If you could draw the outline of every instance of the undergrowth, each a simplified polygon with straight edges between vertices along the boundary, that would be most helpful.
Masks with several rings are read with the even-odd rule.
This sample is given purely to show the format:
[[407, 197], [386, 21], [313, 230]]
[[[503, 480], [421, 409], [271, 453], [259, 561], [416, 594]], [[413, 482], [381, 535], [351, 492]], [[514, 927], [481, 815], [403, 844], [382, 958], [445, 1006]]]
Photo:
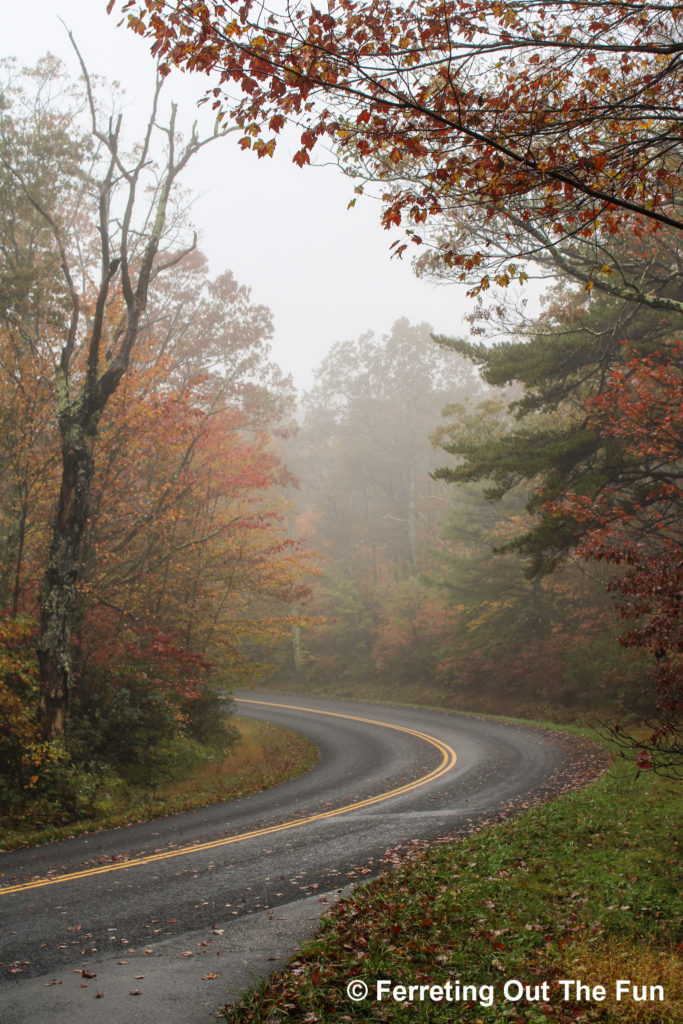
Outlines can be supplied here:
[[194, 766], [186, 777], [152, 786], [127, 782], [114, 775], [98, 780], [97, 793], [93, 800], [93, 812], [88, 817], [63, 825], [36, 822], [33, 818], [0, 826], [0, 849], [9, 850], [158, 817], [248, 795], [289, 780], [312, 768], [318, 759], [318, 749], [307, 739], [282, 727], [245, 718], [238, 717], [230, 721], [240, 734], [227, 757], [204, 761]]

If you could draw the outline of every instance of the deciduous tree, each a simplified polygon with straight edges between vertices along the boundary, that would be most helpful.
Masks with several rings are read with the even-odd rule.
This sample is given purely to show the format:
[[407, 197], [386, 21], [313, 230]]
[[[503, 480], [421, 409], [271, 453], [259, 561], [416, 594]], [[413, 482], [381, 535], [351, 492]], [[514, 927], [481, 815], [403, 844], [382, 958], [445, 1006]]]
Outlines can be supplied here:
[[683, 376], [681, 370], [681, 343], [677, 343], [664, 363], [660, 353], [646, 358], [632, 357], [623, 368], [613, 370], [604, 391], [588, 402], [589, 417], [604, 437], [614, 439], [628, 461], [622, 477], [593, 497], [572, 493], [546, 507], [549, 514], [576, 523], [581, 531], [580, 555], [619, 567], [609, 585], [621, 617], [631, 624], [621, 639], [625, 646], [643, 649], [655, 656], [658, 697], [655, 722], [648, 739], [633, 742], [641, 753], [639, 764], [680, 773], [683, 763], [680, 729], [683, 706], [683, 623], [680, 598], [683, 592], [683, 537], [681, 533], [681, 453], [683, 449]]
[[301, 547], [288, 539], [283, 521], [285, 508], [279, 485], [285, 471], [273, 453], [266, 432], [255, 432], [246, 415], [216, 392], [216, 382], [208, 375], [173, 384], [171, 356], [145, 360], [146, 345], [102, 417], [80, 591], [85, 617], [81, 647], [82, 660], [120, 660], [127, 644], [156, 630], [173, 639], [176, 648], [212, 664], [217, 679], [243, 679], [257, 668], [245, 655], [245, 645], [255, 637], [264, 646], [288, 627], [288, 605], [301, 594], [307, 567]]
[[[55, 313], [29, 343], [52, 362], [61, 454], [61, 485], [41, 599], [38, 648], [41, 676], [42, 730], [48, 740], [64, 737], [71, 672], [71, 638], [76, 616], [76, 592], [94, 468], [93, 450], [102, 413], [126, 373], [144, 325], [150, 287], [155, 279], [194, 247], [192, 240], [183, 248], [168, 235], [174, 190], [187, 163], [206, 143], [223, 131], [201, 139], [195, 126], [184, 143], [177, 134], [175, 106], [164, 125], [160, 113], [161, 77], [157, 82], [148, 123], [138, 147], [130, 157], [124, 151], [122, 115], [102, 116], [92, 82], [82, 61], [83, 81], [82, 97], [91, 123], [84, 129], [68, 94], [62, 108], [49, 87], [59, 70], [52, 66], [43, 70], [43, 90], [34, 90], [34, 101], [23, 115], [18, 108], [3, 111], [0, 162], [4, 187], [18, 193], [32, 213], [31, 224], [41, 225], [40, 248], [59, 271], [59, 281], [50, 304]], [[73, 164], [73, 145], [49, 146], [46, 141], [57, 122], [67, 143], [72, 129], [83, 141], [88, 164]], [[61, 188], [45, 187], [44, 170], [32, 155], [47, 146], [54, 155], [54, 174]], [[33, 293], [18, 273], [19, 299], [34, 302]], [[13, 298], [4, 303], [9, 319], [16, 315], [17, 303]], [[156, 164], [158, 137], [162, 139], [161, 162]], [[22, 252], [21, 267], [28, 265], [27, 252]], [[13, 145], [19, 137], [24, 146]]]
[[319, 549], [327, 551], [344, 571], [378, 582], [416, 575], [424, 564], [427, 551], [437, 536], [437, 524], [444, 507], [443, 489], [429, 477], [439, 460], [429, 439], [444, 405], [459, 396], [465, 400], [469, 393], [477, 393], [480, 385], [466, 361], [440, 349], [433, 341], [428, 325], [413, 325], [401, 318], [382, 340], [369, 334], [334, 346], [315, 373], [315, 385], [304, 397], [305, 421], [293, 446], [293, 466], [317, 509], [312, 534]]
[[[110, 0], [108, 7], [122, 9], [132, 30], [149, 36], [165, 71], [174, 66], [214, 76], [207, 93], [217, 109], [234, 117], [243, 129], [242, 146], [270, 156], [287, 118], [301, 124], [301, 145], [294, 158], [302, 166], [322, 139], [362, 160], [368, 178], [387, 182], [383, 218], [386, 227], [408, 224], [411, 241], [420, 243], [425, 223], [466, 210], [507, 232], [512, 243], [520, 225], [530, 222], [543, 233], [534, 242], [538, 249], [577, 237], [596, 240], [595, 274], [613, 274], [600, 263], [599, 247], [604, 239], [628, 226], [641, 232], [665, 225], [679, 231], [683, 226], [677, 202], [681, 185], [680, 139], [682, 55], [680, 6], [669, 0], [657, 4], [552, 0], [548, 3], [451, 0], [435, 5], [428, 0], [405, 4], [391, 0], [339, 0], [319, 9], [307, 1], [272, 10], [254, 0], [236, 4], [219, 0]], [[519, 263], [500, 268], [484, 240], [474, 247], [445, 247], [445, 259], [477, 278], [476, 289], [489, 287], [488, 262], [503, 284], [520, 273]], [[525, 235], [522, 256], [532, 244]], [[398, 252], [409, 243], [396, 242]]]
[[[382, 184], [383, 222], [388, 229], [402, 227], [409, 236], [393, 242], [396, 254], [427, 241], [436, 250], [438, 265], [470, 285], [474, 295], [526, 278], [529, 260], [581, 282], [589, 296], [595, 286], [615, 302], [642, 305], [666, 316], [653, 345], [663, 356], [640, 351], [643, 367], [630, 367], [634, 386], [655, 371], [646, 360], [666, 367], [683, 310], [681, 294], [681, 131], [683, 64], [680, 6], [671, 0], [656, 4], [552, 0], [547, 4], [470, 0], [395, 2], [391, 0], [339, 0], [320, 10], [306, 1], [275, 11], [251, 0], [238, 4], [216, 0], [110, 0], [109, 7], [123, 10], [133, 31], [149, 36], [165, 71], [174, 66], [214, 75], [206, 96], [221, 114], [232, 116], [242, 128], [241, 146], [263, 156], [271, 155], [286, 121], [298, 122], [302, 133], [294, 161], [303, 167], [321, 141], [332, 146], [352, 173]], [[590, 403], [602, 394], [612, 395], [613, 343], [605, 343], [602, 354], [572, 347], [566, 395], [550, 399], [564, 416], [575, 398], [567, 427], [529, 416], [529, 425], [498, 439], [492, 455], [454, 473], [481, 475], [486, 461], [501, 493], [516, 479], [543, 476], [558, 500], [579, 480], [581, 497], [601, 498], [615, 480], [638, 505], [641, 485], [657, 487], [651, 466], [632, 440], [604, 428]], [[533, 532], [537, 550], [565, 550], [582, 539], [576, 516], [562, 521], [544, 513], [540, 499], [541, 525]], [[541, 388], [528, 375], [526, 405], [542, 409], [551, 391], [540, 365]], [[639, 343], [637, 332], [624, 331], [611, 341]], [[638, 522], [630, 519], [631, 543], [637, 543]], [[558, 362], [549, 374], [558, 384]], [[496, 361], [471, 350], [483, 363]]]

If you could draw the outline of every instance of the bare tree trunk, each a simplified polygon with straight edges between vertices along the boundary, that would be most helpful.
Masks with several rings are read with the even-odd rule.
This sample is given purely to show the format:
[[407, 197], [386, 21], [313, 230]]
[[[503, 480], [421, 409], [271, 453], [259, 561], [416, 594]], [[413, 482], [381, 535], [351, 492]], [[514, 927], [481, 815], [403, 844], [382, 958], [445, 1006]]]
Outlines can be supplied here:
[[[294, 667], [296, 676], [301, 676], [303, 669], [303, 645], [301, 625], [295, 620], [292, 627], [292, 643]], [[299, 606], [298, 602], [293, 605], [293, 613], [298, 619], [299, 613]]]
[[17, 545], [15, 565], [14, 581], [12, 594], [11, 611], [12, 618], [16, 618], [18, 614], [21, 589], [22, 567], [26, 537], [26, 527], [28, 510], [23, 487], [21, 493], [20, 511], [17, 535]]
[[416, 493], [415, 474], [413, 465], [411, 464], [409, 470], [409, 489], [408, 512], [409, 544], [411, 575], [415, 575], [417, 563], [417, 550], [416, 527], [417, 510]]
[[89, 496], [94, 466], [91, 439], [80, 426], [71, 424], [62, 442], [62, 478], [58, 505], [53, 527], [49, 559], [44, 579], [40, 607], [40, 625], [37, 648], [40, 669], [41, 689], [40, 713], [42, 734], [46, 740], [65, 740], [69, 692], [71, 681], [71, 640], [77, 615], [76, 588], [80, 570], [83, 538], [88, 516]]

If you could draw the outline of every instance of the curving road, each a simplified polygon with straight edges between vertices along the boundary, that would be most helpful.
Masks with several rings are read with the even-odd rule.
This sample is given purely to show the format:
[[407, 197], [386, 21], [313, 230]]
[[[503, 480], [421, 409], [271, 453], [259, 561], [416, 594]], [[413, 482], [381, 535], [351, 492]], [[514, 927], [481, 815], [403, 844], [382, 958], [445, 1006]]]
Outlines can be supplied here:
[[0, 1023], [13, 1024], [47, 1020], [54, 1024], [116, 1024], [120, 1021], [208, 1024], [215, 1009], [248, 985], [254, 974], [268, 974], [310, 933], [321, 910], [350, 882], [380, 871], [390, 850], [415, 841], [454, 836], [474, 822], [500, 814], [511, 801], [530, 798], [568, 767], [572, 753], [550, 733], [444, 713], [332, 700], [249, 693], [238, 694], [240, 713], [292, 728], [313, 740], [322, 752], [318, 766], [304, 776], [251, 797], [142, 824], [0, 855]]

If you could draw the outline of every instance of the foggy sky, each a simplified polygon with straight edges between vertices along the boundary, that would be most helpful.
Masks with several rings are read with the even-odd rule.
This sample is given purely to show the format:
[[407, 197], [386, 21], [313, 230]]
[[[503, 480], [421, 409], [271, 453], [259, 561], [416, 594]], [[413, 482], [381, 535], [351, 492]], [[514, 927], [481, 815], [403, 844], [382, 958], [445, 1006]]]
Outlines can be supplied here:
[[[291, 163], [292, 146], [269, 161], [239, 150], [236, 136], [206, 149], [190, 166], [183, 182], [200, 195], [193, 203], [192, 218], [200, 234], [200, 248], [210, 257], [212, 274], [230, 268], [239, 281], [252, 287], [252, 300], [270, 306], [276, 323], [272, 354], [286, 372], [292, 372], [298, 386], [309, 386], [312, 371], [335, 341], [354, 338], [369, 328], [382, 335], [401, 316], [430, 323], [440, 334], [466, 334], [463, 318], [471, 306], [462, 284], [436, 286], [414, 278], [409, 261], [390, 260], [389, 247], [397, 234], [384, 231], [379, 224], [380, 205], [368, 197], [347, 211], [354, 184], [333, 165], [299, 169]], [[130, 100], [129, 116], [144, 113], [154, 80], [154, 68], [147, 44], [106, 15], [106, 0], [34, 0], [28, 5], [3, 3], [0, 13], [0, 57], [15, 56], [22, 64], [31, 65], [48, 50], [63, 60], [75, 78], [79, 70], [60, 16], [74, 33], [90, 71], [121, 82]], [[167, 104], [172, 96], [180, 102], [179, 123], [190, 127], [206, 79], [175, 74], [165, 86]]]

